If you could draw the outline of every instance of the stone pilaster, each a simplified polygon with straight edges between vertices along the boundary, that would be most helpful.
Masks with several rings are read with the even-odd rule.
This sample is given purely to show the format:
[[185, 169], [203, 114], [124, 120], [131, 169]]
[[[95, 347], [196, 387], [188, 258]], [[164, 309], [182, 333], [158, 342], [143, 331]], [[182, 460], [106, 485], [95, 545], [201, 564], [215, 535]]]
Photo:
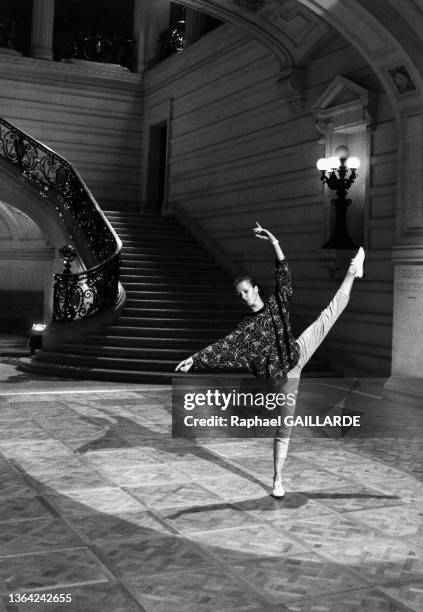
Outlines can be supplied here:
[[145, 69], [146, 33], [146, 26], [148, 22], [150, 6], [145, 0], [134, 0], [133, 40], [135, 44], [134, 55], [134, 71], [143, 73]]
[[399, 403], [403, 403], [423, 408], [423, 227], [423, 112], [420, 104], [402, 111], [399, 123], [398, 192], [396, 243], [393, 248], [394, 280], [394, 298], [392, 368], [391, 376], [386, 383], [385, 388], [386, 397]]
[[34, 58], [49, 60], [53, 60], [53, 41], [54, 19], [55, 0], [33, 0], [31, 42], [30, 55]]

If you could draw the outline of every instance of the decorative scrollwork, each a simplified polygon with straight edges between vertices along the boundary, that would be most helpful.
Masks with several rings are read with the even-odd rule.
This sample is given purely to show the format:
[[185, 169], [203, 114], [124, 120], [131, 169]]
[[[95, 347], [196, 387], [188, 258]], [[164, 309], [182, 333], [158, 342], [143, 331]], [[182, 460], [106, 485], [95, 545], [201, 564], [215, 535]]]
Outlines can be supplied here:
[[118, 295], [120, 248], [116, 235], [111, 229], [94, 199], [71, 164], [46, 147], [3, 119], [0, 119], [0, 156], [19, 169], [24, 180], [34, 188], [41, 196], [53, 198], [58, 209], [59, 216], [63, 221], [70, 215], [84, 242], [90, 249], [98, 265], [79, 274], [70, 274], [70, 266], [61, 274], [55, 274], [54, 281], [53, 319], [58, 320], [81, 319], [110, 307], [116, 302]]
[[107, 34], [101, 33], [93, 35], [88, 35], [81, 33], [76, 36], [72, 37], [67, 34], [57, 35], [54, 46], [55, 58], [57, 60], [69, 59], [74, 58], [97, 62], [118, 64], [129, 69], [131, 68], [134, 46], [134, 41], [115, 34]]
[[120, 254], [117, 254], [112, 260], [79, 274], [74, 274], [64, 271], [63, 273], [54, 275], [53, 311], [55, 320], [81, 320], [105, 310], [115, 303], [118, 293], [120, 262]]

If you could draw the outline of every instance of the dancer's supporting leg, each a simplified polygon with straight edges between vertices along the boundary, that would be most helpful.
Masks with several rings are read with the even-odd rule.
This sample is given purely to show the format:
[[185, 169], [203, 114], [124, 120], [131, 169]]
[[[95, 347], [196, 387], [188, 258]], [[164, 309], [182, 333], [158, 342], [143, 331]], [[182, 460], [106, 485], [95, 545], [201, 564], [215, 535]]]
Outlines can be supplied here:
[[[297, 364], [288, 374], [288, 380], [285, 385], [286, 389], [285, 393], [291, 393], [298, 388], [299, 381], [302, 369], [323, 341], [336, 321], [342, 313], [348, 303], [351, 291], [355, 278], [363, 276], [363, 269], [364, 252], [362, 248], [353, 260], [341, 285], [328, 307], [324, 309], [315, 322], [304, 331], [297, 340], [300, 350], [300, 356]], [[291, 427], [283, 425], [277, 430], [274, 441], [274, 484], [272, 494], [276, 497], [283, 497], [284, 493], [282, 485], [282, 471], [287, 454], [291, 431]], [[290, 409], [284, 406], [280, 414], [282, 418], [295, 412], [295, 405]]]
[[[288, 450], [292, 427], [284, 423], [284, 419], [288, 416], [294, 416], [296, 407], [295, 403], [288, 403], [279, 409], [279, 414], [283, 424], [277, 430], [273, 443], [274, 473], [273, 486], [273, 490], [272, 494], [276, 497], [284, 497], [284, 492], [282, 485], [282, 470], [284, 465]], [[287, 382], [276, 389], [277, 392], [284, 393], [285, 397], [294, 397], [296, 400], [301, 370], [296, 367], [288, 373], [289, 378]], [[295, 369], [297, 372], [296, 376], [291, 376]]]

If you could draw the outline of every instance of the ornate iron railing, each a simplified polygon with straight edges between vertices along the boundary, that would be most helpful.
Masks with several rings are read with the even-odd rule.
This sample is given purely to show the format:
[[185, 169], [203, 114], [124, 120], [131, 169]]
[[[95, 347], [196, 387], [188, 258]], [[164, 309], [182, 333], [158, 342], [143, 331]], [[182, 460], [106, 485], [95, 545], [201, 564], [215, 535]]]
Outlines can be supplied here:
[[115, 304], [119, 295], [119, 272], [121, 252], [121, 241], [110, 225], [82, 179], [72, 165], [60, 156], [8, 122], [0, 118], [0, 157], [12, 164], [19, 169], [24, 180], [34, 188], [41, 196], [53, 199], [60, 218], [65, 226], [71, 218], [72, 228], [67, 228], [70, 234], [77, 233], [98, 265], [78, 273], [71, 273], [71, 263], [78, 255], [72, 246], [61, 250], [61, 256], [65, 266], [62, 274], [54, 274], [53, 305], [53, 320], [78, 320], [106, 310]]
[[79, 35], [73, 36], [69, 34], [60, 34], [56, 35], [54, 43], [54, 55], [56, 60], [70, 59], [74, 58], [105, 63], [119, 64], [124, 67], [131, 69], [134, 50], [134, 41], [115, 34], [105, 34], [101, 33], [94, 35], [87, 35], [81, 32]]

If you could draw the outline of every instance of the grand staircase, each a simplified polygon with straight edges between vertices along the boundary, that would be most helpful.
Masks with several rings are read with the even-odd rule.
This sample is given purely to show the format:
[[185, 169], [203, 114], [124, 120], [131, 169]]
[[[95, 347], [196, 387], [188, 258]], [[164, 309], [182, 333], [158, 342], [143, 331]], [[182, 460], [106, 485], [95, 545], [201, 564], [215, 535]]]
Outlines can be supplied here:
[[[106, 211], [106, 215], [123, 243], [121, 278], [127, 298], [124, 310], [113, 324], [105, 326], [101, 333], [87, 335], [82, 342], [69, 342], [54, 351], [42, 349], [30, 360], [25, 360], [24, 369], [31, 372], [71, 377], [142, 383], [170, 383], [174, 373], [175, 365], [181, 360], [229, 332], [246, 312], [235, 296], [230, 278], [176, 219], [154, 215], [141, 215], [131, 212]], [[319, 359], [313, 361], [308, 375], [319, 376], [334, 376]]]
[[241, 316], [245, 314], [233, 293], [231, 281], [225, 273], [174, 218], [124, 212], [106, 211], [106, 215], [123, 242], [121, 278], [127, 297], [124, 311], [114, 323], [103, 328], [102, 333], [88, 335], [83, 342], [69, 342], [56, 351], [40, 350], [30, 362], [25, 362], [25, 370], [69, 377], [103, 379], [119, 381], [169, 383], [174, 372], [175, 364], [230, 331]]

